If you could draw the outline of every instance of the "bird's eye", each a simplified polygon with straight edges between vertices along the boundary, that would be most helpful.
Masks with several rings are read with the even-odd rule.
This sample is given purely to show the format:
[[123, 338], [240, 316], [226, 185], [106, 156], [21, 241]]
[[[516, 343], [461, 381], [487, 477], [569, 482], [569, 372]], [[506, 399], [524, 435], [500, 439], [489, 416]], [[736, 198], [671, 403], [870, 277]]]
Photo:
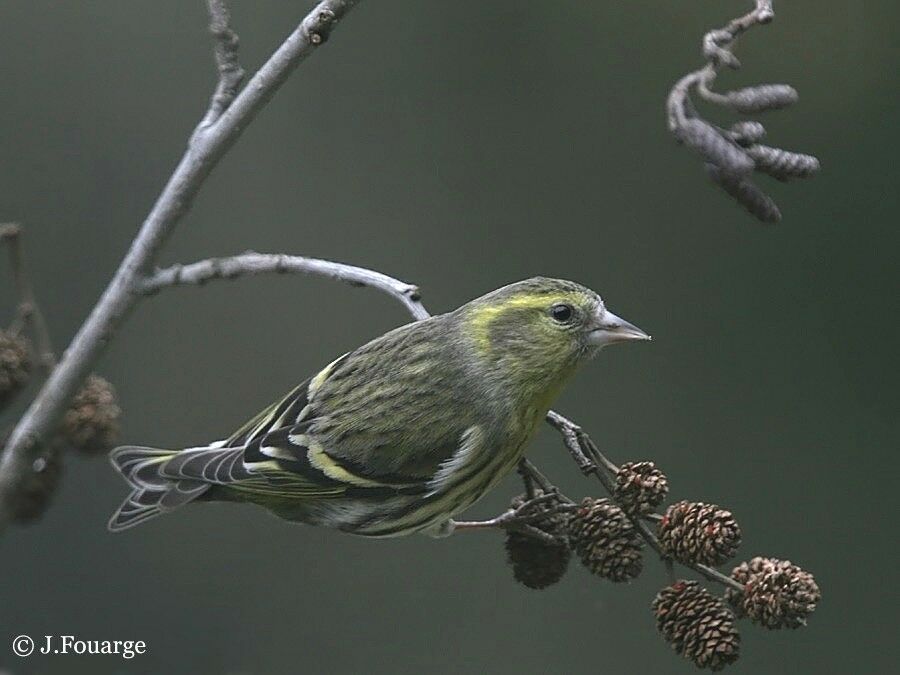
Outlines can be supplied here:
[[571, 320], [574, 315], [574, 308], [570, 305], [562, 303], [553, 305], [550, 309], [550, 315], [556, 322], [565, 323]]

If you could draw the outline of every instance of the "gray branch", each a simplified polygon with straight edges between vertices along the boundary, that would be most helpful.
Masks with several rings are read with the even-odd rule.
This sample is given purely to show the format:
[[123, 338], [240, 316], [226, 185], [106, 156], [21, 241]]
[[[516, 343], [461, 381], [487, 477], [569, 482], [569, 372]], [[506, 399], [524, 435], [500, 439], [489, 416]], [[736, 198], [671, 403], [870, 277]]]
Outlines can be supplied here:
[[181, 285], [202, 285], [214, 279], [229, 279], [275, 273], [289, 273], [319, 276], [357, 286], [369, 287], [386, 293], [401, 302], [415, 320], [427, 318], [429, 314], [421, 302], [418, 287], [369, 269], [325, 260], [282, 254], [268, 254], [248, 252], [237, 256], [204, 260], [186, 265], [177, 265], [156, 271], [141, 282], [139, 289], [144, 294], [154, 294], [164, 288]]
[[215, 37], [214, 55], [219, 75], [218, 81], [210, 102], [208, 111], [198, 128], [204, 129], [215, 123], [221, 115], [230, 105], [236, 96], [245, 75], [238, 59], [239, 38], [230, 25], [230, 13], [225, 0], [206, 0], [210, 17], [210, 32]]
[[770, 175], [782, 181], [813, 176], [820, 169], [816, 157], [755, 144], [766, 134], [761, 123], [747, 120], [735, 123], [730, 129], [723, 129], [702, 119], [692, 101], [692, 94], [742, 115], [778, 110], [793, 104], [798, 100], [798, 92], [787, 84], [764, 84], [720, 93], [713, 90], [713, 84], [722, 68], [738, 69], [741, 64], [732, 52], [738, 38], [753, 26], [770, 23], [774, 17], [772, 0], [754, 0], [755, 8], [750, 12], [731, 21], [723, 27], [706, 32], [702, 44], [706, 64], [680, 78], [671, 89], [666, 105], [668, 127], [679, 142], [702, 158], [712, 181], [761, 222], [777, 223], [783, 218], [777, 205], [752, 179], [752, 171]]
[[[703, 52], [708, 62], [701, 68], [685, 75], [673, 86], [667, 101], [668, 124], [671, 131], [675, 132], [684, 125], [686, 120], [694, 116], [689, 97], [690, 90], [695, 88], [706, 98], [714, 98], [711, 88], [720, 70], [723, 66], [735, 69], [741, 65], [730, 49], [737, 37], [753, 26], [771, 22], [774, 17], [772, 0], [755, 0], [755, 9], [749, 13], [730, 22], [727, 26], [707, 33], [703, 41]], [[717, 98], [716, 102], [726, 102]]]
[[[615, 479], [619, 468], [602, 453], [587, 433], [576, 423], [551, 410], [547, 416], [546, 421], [561, 434], [565, 446], [576, 462], [584, 475], [592, 475], [598, 479], [613, 500], [616, 500]], [[639, 534], [654, 551], [669, 565], [673, 562], [663, 549], [658, 538], [652, 529], [639, 517], [628, 515], [629, 518]], [[743, 586], [710, 566], [702, 564], [681, 562], [681, 564], [699, 573], [707, 579], [743, 593]], [[645, 519], [654, 520], [659, 518], [658, 514], [648, 514]]]
[[[310, 55], [327, 38], [334, 26], [359, 0], [324, 0], [317, 4], [213, 122], [214, 109], [222, 101], [214, 96], [209, 108], [192, 136], [188, 147], [140, 229], [114, 276], [59, 362], [11, 433], [0, 461], [0, 528], [9, 521], [9, 504], [21, 479], [29, 469], [39, 451], [42, 441], [50, 435], [85, 376], [90, 372], [125, 317], [143, 295], [140, 290], [146, 270], [153, 266], [163, 245], [189, 209], [209, 174], [300, 62]], [[223, 5], [210, 3], [213, 19], [222, 18]], [[230, 47], [224, 47], [220, 38], [217, 47], [217, 60], [220, 50], [226, 59], [231, 58]]]

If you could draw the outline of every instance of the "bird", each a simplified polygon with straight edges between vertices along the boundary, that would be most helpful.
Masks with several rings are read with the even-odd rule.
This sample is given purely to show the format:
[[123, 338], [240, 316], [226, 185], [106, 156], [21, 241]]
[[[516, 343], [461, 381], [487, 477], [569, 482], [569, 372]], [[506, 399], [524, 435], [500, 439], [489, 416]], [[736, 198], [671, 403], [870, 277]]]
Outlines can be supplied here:
[[110, 531], [124, 530], [195, 501], [251, 502], [285, 520], [330, 528], [366, 537], [394, 537], [416, 533], [445, 537], [454, 530], [454, 518], [482, 497], [519, 463], [529, 442], [560, 391], [579, 366], [610, 344], [651, 339], [647, 333], [608, 310], [598, 293], [569, 280], [535, 277], [496, 289], [449, 312], [400, 326], [337, 358], [224, 439], [201, 446], [172, 450], [127, 445], [112, 450], [109, 460], [133, 490], [108, 522]]

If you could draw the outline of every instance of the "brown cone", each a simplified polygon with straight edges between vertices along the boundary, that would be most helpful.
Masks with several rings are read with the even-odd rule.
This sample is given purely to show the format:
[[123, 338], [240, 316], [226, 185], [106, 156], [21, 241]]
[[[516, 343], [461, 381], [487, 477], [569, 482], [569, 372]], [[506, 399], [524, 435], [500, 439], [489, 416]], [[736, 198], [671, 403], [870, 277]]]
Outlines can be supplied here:
[[752, 621], [769, 629], [796, 628], [806, 625], [808, 616], [812, 614], [821, 598], [821, 592], [812, 575], [789, 561], [760, 557], [756, 557], [748, 562], [742, 563], [732, 571], [732, 578], [745, 586], [743, 594], [730, 588], [726, 593], [726, 597], [739, 616], [748, 616]]
[[617, 582], [629, 581], [639, 575], [642, 570], [642, 543], [633, 525], [623, 510], [610, 500], [585, 498], [578, 509], [572, 516], [569, 523], [569, 535], [572, 546], [584, 565], [593, 573], [601, 577]]
[[668, 491], [667, 477], [649, 461], [623, 463], [617, 472], [614, 496], [617, 503], [630, 515], [634, 516], [650, 513], [663, 501]]
[[12, 398], [28, 381], [32, 366], [29, 344], [27, 340], [8, 331], [0, 330], [0, 406]]
[[733, 557], [741, 542], [741, 530], [730, 512], [715, 505], [696, 502], [681, 501], [668, 507], [665, 515], [658, 525], [658, 536], [663, 549], [676, 560], [683, 563], [698, 563], [715, 566], [721, 564]]
[[[549, 509], [553, 507], [553, 502], [538, 504], [533, 507], [535, 513], [545, 515], [528, 524], [550, 534], [560, 536], [561, 543], [557, 545], [550, 544], [523, 533], [512, 531], [508, 532], [505, 544], [508, 562], [512, 566], [514, 578], [525, 586], [532, 589], [543, 589], [558, 582], [564, 575], [568, 568], [571, 552], [565, 536], [568, 517], [568, 513], [549, 513]], [[518, 509], [526, 503], [527, 499], [525, 495], [520, 495], [512, 501], [511, 508]], [[544, 494], [538, 491], [535, 496]]]
[[116, 402], [115, 391], [112, 385], [102, 377], [95, 375], [90, 375], [73, 400], [63, 419], [61, 431], [66, 442], [72, 447], [86, 454], [95, 454], [104, 452], [112, 448], [118, 438], [120, 409]]
[[652, 603], [659, 631], [676, 652], [690, 660], [698, 667], [718, 671], [737, 660], [740, 646], [740, 636], [735, 626], [735, 617], [722, 600], [712, 595], [696, 581], [680, 581], [661, 590]]

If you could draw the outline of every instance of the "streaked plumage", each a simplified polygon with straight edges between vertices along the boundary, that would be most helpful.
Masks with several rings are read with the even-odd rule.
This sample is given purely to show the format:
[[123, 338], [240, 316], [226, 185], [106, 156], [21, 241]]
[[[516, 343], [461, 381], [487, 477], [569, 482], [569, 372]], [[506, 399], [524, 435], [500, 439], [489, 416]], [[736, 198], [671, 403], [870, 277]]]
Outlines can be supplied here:
[[400, 327], [339, 358], [225, 439], [207, 446], [174, 451], [128, 446], [114, 450], [110, 459], [135, 490], [110, 520], [111, 530], [121, 530], [194, 500], [245, 501], [261, 504], [283, 519], [333, 527], [366, 536], [394, 536], [423, 531], [435, 534], [449, 532], [450, 519], [482, 496], [517, 464], [528, 442], [558, 392], [579, 364], [609, 342], [648, 338], [644, 333], [607, 311], [596, 293], [572, 282], [538, 277], [499, 289], [446, 314]]

